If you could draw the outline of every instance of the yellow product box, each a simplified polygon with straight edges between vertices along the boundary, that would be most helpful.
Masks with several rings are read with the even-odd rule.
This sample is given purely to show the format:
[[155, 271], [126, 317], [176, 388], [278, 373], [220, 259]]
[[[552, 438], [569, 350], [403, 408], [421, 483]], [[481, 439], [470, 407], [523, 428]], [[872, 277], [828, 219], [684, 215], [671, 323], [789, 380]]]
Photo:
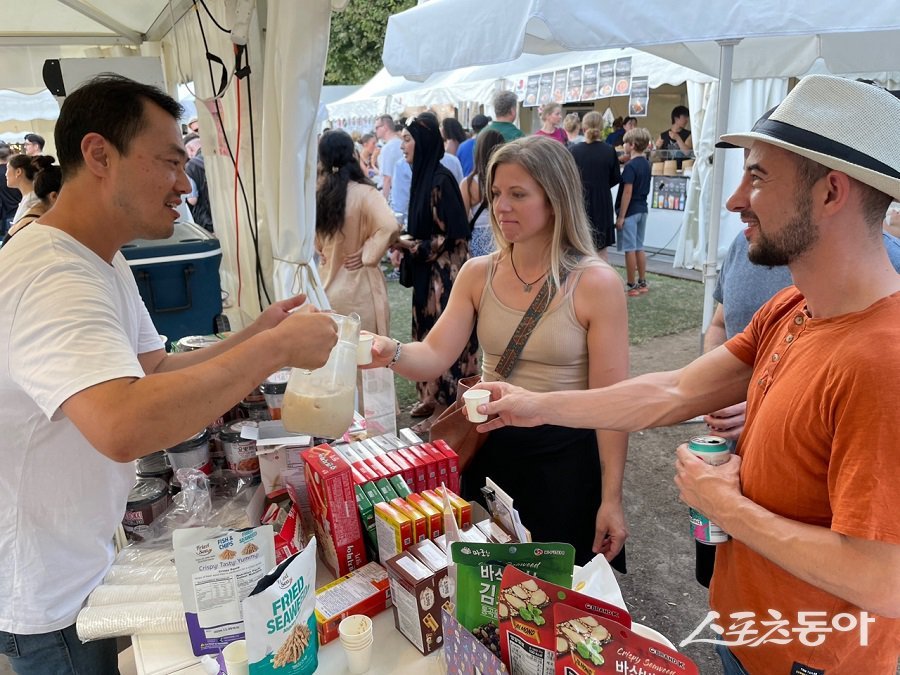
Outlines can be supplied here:
[[400, 497], [390, 500], [390, 504], [394, 506], [399, 511], [408, 517], [412, 523], [412, 543], [416, 543], [427, 538], [427, 529], [425, 516], [420, 512]]
[[394, 506], [388, 502], [382, 502], [374, 505], [376, 534], [377, 535], [379, 559], [383, 563], [413, 545], [413, 523], [411, 519], [402, 513]]
[[425, 516], [427, 534], [427, 538], [431, 540], [435, 539], [441, 535], [443, 531], [443, 525], [442, 512], [438, 509], [429, 501], [421, 495], [416, 493], [412, 493], [406, 497], [406, 501], [418, 511]]

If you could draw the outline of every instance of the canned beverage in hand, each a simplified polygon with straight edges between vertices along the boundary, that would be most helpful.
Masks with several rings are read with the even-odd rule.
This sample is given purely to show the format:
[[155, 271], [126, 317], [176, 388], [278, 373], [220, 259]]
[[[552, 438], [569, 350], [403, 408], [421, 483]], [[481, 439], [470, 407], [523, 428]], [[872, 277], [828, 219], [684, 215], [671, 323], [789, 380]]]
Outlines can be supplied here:
[[[716, 436], [704, 435], [691, 438], [688, 444], [689, 451], [707, 463], [714, 466], [725, 463], [730, 457], [731, 452], [729, 443], [726, 439]], [[694, 538], [700, 543], [713, 545], [726, 542], [730, 537], [727, 533], [701, 513], [691, 507], [690, 512], [690, 521]]]

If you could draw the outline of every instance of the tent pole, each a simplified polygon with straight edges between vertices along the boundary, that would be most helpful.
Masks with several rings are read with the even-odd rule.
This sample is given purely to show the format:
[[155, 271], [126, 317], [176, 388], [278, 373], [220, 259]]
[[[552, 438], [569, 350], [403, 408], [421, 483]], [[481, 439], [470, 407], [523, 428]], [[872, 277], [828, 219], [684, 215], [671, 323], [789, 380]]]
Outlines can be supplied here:
[[[723, 192], [725, 150], [716, 147], [714, 151], [712, 189], [710, 203], [710, 213], [706, 254], [706, 261], [703, 266], [704, 298], [702, 330], [704, 336], [712, 319], [715, 302], [713, 296], [717, 274], [719, 232], [721, 216], [721, 207]], [[732, 79], [734, 46], [739, 43], [741, 39], [717, 40], [720, 47], [719, 84], [715, 130], [715, 141], [727, 130], [729, 115]]]

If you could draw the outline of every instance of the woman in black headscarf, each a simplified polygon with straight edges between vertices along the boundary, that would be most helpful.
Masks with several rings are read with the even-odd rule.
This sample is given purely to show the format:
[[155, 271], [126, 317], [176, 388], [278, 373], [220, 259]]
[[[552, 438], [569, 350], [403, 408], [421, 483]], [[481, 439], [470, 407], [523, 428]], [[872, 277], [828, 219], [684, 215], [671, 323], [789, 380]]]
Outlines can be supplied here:
[[[412, 173], [407, 230], [412, 239], [403, 238], [397, 245], [409, 252], [405, 263], [410, 269], [413, 292], [412, 338], [417, 341], [424, 340], [448, 302], [452, 286], [459, 270], [469, 256], [468, 238], [469, 234], [468, 220], [459, 187], [452, 175], [441, 163], [444, 150], [438, 119], [433, 113], [425, 112], [412, 119], [402, 131], [402, 148], [406, 161], [412, 165]], [[478, 348], [474, 329], [469, 343], [455, 364], [436, 381], [416, 383], [420, 403], [413, 409], [414, 416], [431, 417], [418, 426], [417, 431], [426, 432], [432, 422], [447, 406], [455, 401], [457, 379], [478, 373]]]

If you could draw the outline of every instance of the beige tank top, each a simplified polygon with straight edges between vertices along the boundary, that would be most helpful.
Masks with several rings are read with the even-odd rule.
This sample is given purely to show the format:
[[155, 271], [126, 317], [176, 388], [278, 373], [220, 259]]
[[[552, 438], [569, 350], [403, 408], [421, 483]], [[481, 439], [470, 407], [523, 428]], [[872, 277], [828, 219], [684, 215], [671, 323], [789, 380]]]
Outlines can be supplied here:
[[[587, 331], [578, 321], [574, 308], [574, 289], [580, 277], [580, 271], [575, 273], [562, 301], [543, 314], [517, 360], [507, 382], [537, 392], [588, 389], [588, 362]], [[525, 312], [510, 308], [501, 303], [493, 291], [492, 284], [497, 256], [492, 255], [487, 277], [478, 307], [477, 336], [483, 351], [482, 377], [486, 382], [502, 379], [494, 370]]]

